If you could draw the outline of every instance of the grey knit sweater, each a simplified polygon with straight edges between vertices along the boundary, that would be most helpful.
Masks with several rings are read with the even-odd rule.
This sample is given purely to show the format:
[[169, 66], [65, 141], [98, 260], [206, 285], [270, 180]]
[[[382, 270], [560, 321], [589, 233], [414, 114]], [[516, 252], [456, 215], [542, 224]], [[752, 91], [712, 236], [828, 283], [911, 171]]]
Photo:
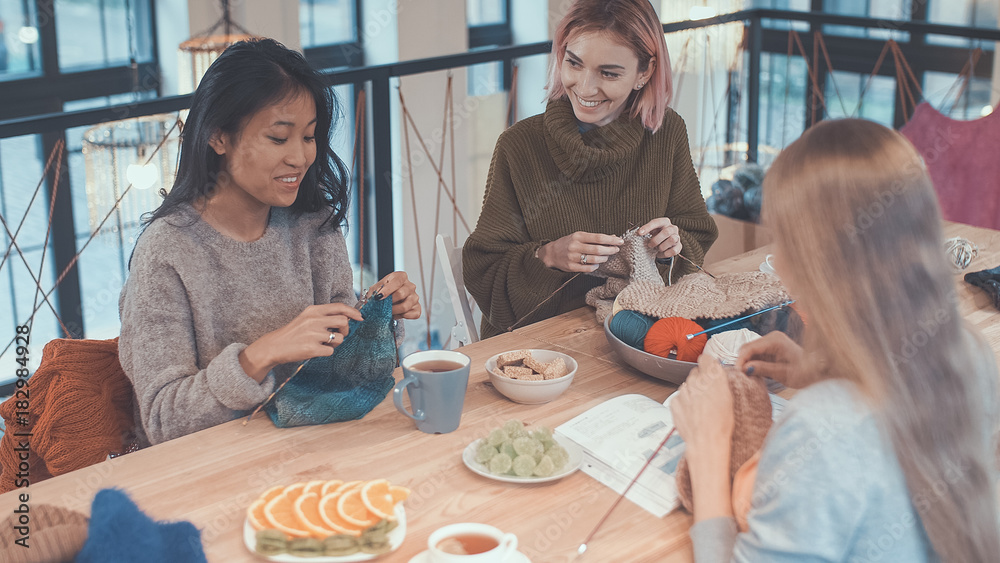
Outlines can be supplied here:
[[276, 383], [290, 376], [294, 364], [279, 365], [259, 384], [244, 373], [238, 359], [239, 352], [258, 338], [289, 323], [309, 305], [336, 302], [355, 304], [350, 263], [341, 230], [324, 223], [329, 211], [296, 215], [285, 208], [273, 208], [264, 236], [254, 242], [241, 242], [222, 235], [202, 219], [194, 209], [186, 204], [176, 213], [152, 222], [138, 239], [119, 303], [122, 326], [119, 347], [121, 365], [135, 388], [140, 445], [159, 443], [238, 418], [267, 398]]

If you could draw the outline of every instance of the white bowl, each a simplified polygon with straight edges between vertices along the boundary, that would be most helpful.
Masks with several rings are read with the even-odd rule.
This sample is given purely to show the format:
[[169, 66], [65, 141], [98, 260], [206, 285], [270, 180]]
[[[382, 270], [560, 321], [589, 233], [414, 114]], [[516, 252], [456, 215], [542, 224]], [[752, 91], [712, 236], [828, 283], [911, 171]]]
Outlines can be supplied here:
[[536, 381], [515, 380], [495, 373], [496, 369], [497, 359], [501, 354], [494, 355], [486, 361], [485, 367], [491, 382], [498, 391], [515, 402], [525, 404], [543, 404], [551, 401], [563, 393], [571, 384], [578, 367], [577, 362], [570, 356], [556, 351], [537, 349], [529, 350], [534, 358], [542, 362], [549, 362], [559, 358], [563, 359], [570, 372], [566, 375], [556, 379]]

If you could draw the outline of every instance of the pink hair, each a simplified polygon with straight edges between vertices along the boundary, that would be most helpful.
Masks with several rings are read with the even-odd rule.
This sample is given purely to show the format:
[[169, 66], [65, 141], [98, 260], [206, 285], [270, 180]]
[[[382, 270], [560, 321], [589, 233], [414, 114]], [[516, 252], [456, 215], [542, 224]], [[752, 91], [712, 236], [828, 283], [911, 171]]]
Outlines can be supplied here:
[[639, 60], [639, 72], [647, 70], [651, 59], [655, 58], [655, 68], [647, 83], [626, 102], [626, 109], [632, 117], [639, 117], [646, 128], [655, 133], [663, 123], [663, 117], [672, 97], [672, 80], [670, 62], [662, 28], [654, 10], [648, 0], [578, 0], [563, 18], [556, 31], [550, 60], [549, 79], [547, 87], [549, 100], [557, 100], [567, 95], [562, 83], [560, 70], [569, 41], [584, 32], [602, 32], [611, 34], [618, 42], [632, 50]]

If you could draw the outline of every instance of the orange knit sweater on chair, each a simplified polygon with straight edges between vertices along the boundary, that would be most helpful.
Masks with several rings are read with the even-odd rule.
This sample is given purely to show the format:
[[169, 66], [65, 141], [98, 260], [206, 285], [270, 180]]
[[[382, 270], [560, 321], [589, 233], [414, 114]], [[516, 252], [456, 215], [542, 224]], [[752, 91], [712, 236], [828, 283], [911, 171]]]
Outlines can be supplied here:
[[[119, 363], [117, 338], [109, 340], [83, 340], [55, 339], [43, 347], [41, 366], [28, 380], [28, 385], [16, 391], [15, 395], [0, 405], [0, 414], [6, 423], [6, 431], [0, 441], [0, 493], [12, 490], [25, 475], [18, 475], [20, 462], [27, 461], [30, 468], [28, 480], [32, 483], [94, 464], [106, 459], [109, 454], [123, 452], [134, 424], [132, 388]], [[28, 459], [24, 461], [21, 456], [26, 442], [29, 450]], [[28, 402], [27, 418], [25, 412], [23, 400]]]

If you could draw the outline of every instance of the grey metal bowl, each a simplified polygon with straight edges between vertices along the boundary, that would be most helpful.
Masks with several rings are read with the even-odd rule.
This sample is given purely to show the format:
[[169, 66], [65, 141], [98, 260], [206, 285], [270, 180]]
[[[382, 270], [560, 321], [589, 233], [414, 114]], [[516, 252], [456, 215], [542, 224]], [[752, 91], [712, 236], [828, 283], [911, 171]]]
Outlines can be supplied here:
[[654, 355], [632, 347], [617, 338], [611, 331], [609, 326], [611, 317], [609, 314], [604, 323], [604, 330], [608, 341], [617, 354], [630, 366], [652, 377], [678, 385], [684, 382], [690, 371], [697, 366], [697, 363], [669, 359]]

